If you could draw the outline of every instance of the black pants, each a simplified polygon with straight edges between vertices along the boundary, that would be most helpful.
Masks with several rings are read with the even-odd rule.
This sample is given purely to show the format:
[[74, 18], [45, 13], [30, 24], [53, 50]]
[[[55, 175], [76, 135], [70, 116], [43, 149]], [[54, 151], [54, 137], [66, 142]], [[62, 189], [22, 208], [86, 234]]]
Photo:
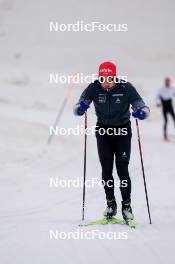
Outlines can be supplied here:
[[172, 100], [163, 100], [162, 98], [161, 102], [162, 100], [162, 106], [164, 121], [164, 133], [166, 136], [167, 132], [168, 116], [169, 113], [172, 118], [174, 122], [175, 125], [175, 115], [173, 107]]
[[[129, 160], [130, 160], [131, 144], [131, 139], [132, 135], [131, 129], [130, 125], [127, 129], [128, 135], [109, 135], [105, 134], [103, 135], [99, 134], [97, 129], [96, 135], [98, 152], [99, 158], [102, 168], [102, 179], [104, 182], [104, 187], [107, 199], [110, 200], [114, 198], [114, 179], [112, 174], [113, 172], [114, 156], [115, 158], [115, 163], [118, 175], [121, 183], [125, 181], [126, 184], [120, 186], [121, 193], [123, 201], [130, 200], [131, 192], [131, 182], [128, 170]], [[98, 124], [100, 128], [107, 128], [106, 126]]]

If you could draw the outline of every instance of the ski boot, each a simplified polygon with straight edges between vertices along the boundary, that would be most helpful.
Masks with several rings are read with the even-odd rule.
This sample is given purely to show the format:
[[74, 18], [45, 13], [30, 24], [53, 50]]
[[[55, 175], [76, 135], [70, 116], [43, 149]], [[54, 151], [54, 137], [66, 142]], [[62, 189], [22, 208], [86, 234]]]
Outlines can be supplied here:
[[134, 216], [132, 212], [131, 204], [131, 200], [124, 200], [126, 201], [122, 201], [122, 212], [123, 218], [125, 221], [129, 220], [133, 220], [134, 218]]
[[112, 200], [107, 200], [107, 207], [103, 214], [105, 218], [109, 219], [113, 217], [117, 214], [117, 205], [114, 197]]

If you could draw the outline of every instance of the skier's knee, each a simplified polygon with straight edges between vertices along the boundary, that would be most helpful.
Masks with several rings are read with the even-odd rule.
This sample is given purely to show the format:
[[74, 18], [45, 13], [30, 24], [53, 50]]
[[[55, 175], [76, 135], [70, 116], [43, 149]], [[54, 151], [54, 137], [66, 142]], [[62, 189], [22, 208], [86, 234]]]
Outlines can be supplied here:
[[120, 168], [118, 169], [123, 168], [128, 168], [129, 163], [129, 159], [125, 159], [121, 158], [117, 160], [116, 161], [116, 167], [117, 169]]

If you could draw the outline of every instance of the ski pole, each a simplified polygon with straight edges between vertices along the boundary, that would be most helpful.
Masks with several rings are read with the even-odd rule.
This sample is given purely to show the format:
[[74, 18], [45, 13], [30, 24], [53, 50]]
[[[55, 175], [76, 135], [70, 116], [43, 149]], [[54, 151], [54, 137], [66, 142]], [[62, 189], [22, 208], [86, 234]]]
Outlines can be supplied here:
[[[66, 105], [68, 100], [72, 93], [72, 88], [73, 90], [74, 83], [70, 83], [69, 87], [68, 85], [67, 93], [65, 97], [59, 110], [58, 114], [54, 123], [53, 127], [55, 130], [60, 120]], [[49, 135], [47, 143], [50, 144], [52, 140], [54, 134], [53, 133]]]
[[146, 183], [145, 170], [144, 171], [143, 157], [141, 144], [140, 135], [138, 120], [136, 117], [136, 125], [137, 131], [138, 141], [140, 156], [142, 170], [143, 176], [144, 185], [146, 198], [148, 213], [150, 225], [152, 223], [151, 218], [150, 210], [149, 205], [148, 195]]
[[84, 216], [85, 202], [85, 190], [86, 174], [86, 159], [87, 143], [87, 135], [86, 131], [87, 127], [87, 112], [85, 112], [85, 116], [84, 129], [85, 132], [84, 137], [84, 165], [83, 180], [83, 196], [82, 211], [82, 221], [84, 220]]

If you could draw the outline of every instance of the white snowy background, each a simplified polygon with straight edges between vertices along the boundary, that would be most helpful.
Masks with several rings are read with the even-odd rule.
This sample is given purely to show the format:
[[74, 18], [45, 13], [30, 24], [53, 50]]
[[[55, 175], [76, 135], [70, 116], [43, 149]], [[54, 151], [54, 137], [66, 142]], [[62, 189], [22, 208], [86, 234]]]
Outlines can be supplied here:
[[[174, 226], [175, 218], [175, 193], [174, 189], [175, 181], [174, 159], [175, 149], [175, 132], [173, 125], [169, 126], [170, 142], [166, 143], [162, 141], [162, 119], [160, 110], [155, 107], [154, 98], [157, 90], [162, 84], [163, 78], [167, 75], [175, 79], [175, 56], [174, 19], [175, 4], [173, 0], [165, 1], [161, 0], [145, 1], [113, 0], [109, 1], [37, 0], [24, 1], [20, 0], [0, 0], [0, 163], [0, 263], [5, 264], [53, 264], [62, 262], [66, 264], [111, 263], [174, 264], [174, 256], [175, 230]], [[88, 74], [96, 72], [99, 64], [107, 60], [111, 60], [117, 64], [118, 75], [127, 75], [129, 80], [136, 86], [151, 109], [151, 117], [146, 122], [140, 122], [146, 176], [153, 224], [149, 225], [134, 120], [132, 125], [133, 129], [132, 154], [130, 169], [132, 181], [132, 203], [137, 229], [131, 230], [126, 226], [116, 225], [100, 226], [94, 228], [101, 231], [127, 232], [128, 240], [49, 240], [49, 230], [67, 231], [76, 231], [81, 220], [82, 188], [49, 188], [49, 178], [70, 179], [82, 178], [83, 169], [83, 136], [61, 136], [55, 137], [50, 145], [47, 144], [49, 126], [53, 124], [66, 93], [67, 85], [60, 84], [54, 85], [49, 84], [49, 72], [56, 72], [70, 74], [81, 72]], [[98, 21], [104, 23], [128, 23], [128, 32], [111, 33], [107, 32], [49, 32], [49, 21], [56, 21], [63, 23], [76, 23], [78, 19], [87, 22]], [[100, 219], [105, 206], [105, 198], [103, 189], [96, 186], [96, 188], [87, 189], [85, 215], [87, 221]], [[84, 124], [84, 119], [73, 116], [71, 109], [86, 85], [82, 84], [74, 86], [72, 95], [69, 100], [59, 124], [60, 127], [72, 127]], [[91, 136], [88, 140], [87, 155], [87, 178], [101, 177], [101, 170], [98, 159], [95, 138]], [[88, 113], [88, 126], [94, 125], [96, 120], [93, 106]], [[120, 218], [120, 192], [116, 190]], [[84, 232], [91, 230], [95, 227], [84, 228]]]

